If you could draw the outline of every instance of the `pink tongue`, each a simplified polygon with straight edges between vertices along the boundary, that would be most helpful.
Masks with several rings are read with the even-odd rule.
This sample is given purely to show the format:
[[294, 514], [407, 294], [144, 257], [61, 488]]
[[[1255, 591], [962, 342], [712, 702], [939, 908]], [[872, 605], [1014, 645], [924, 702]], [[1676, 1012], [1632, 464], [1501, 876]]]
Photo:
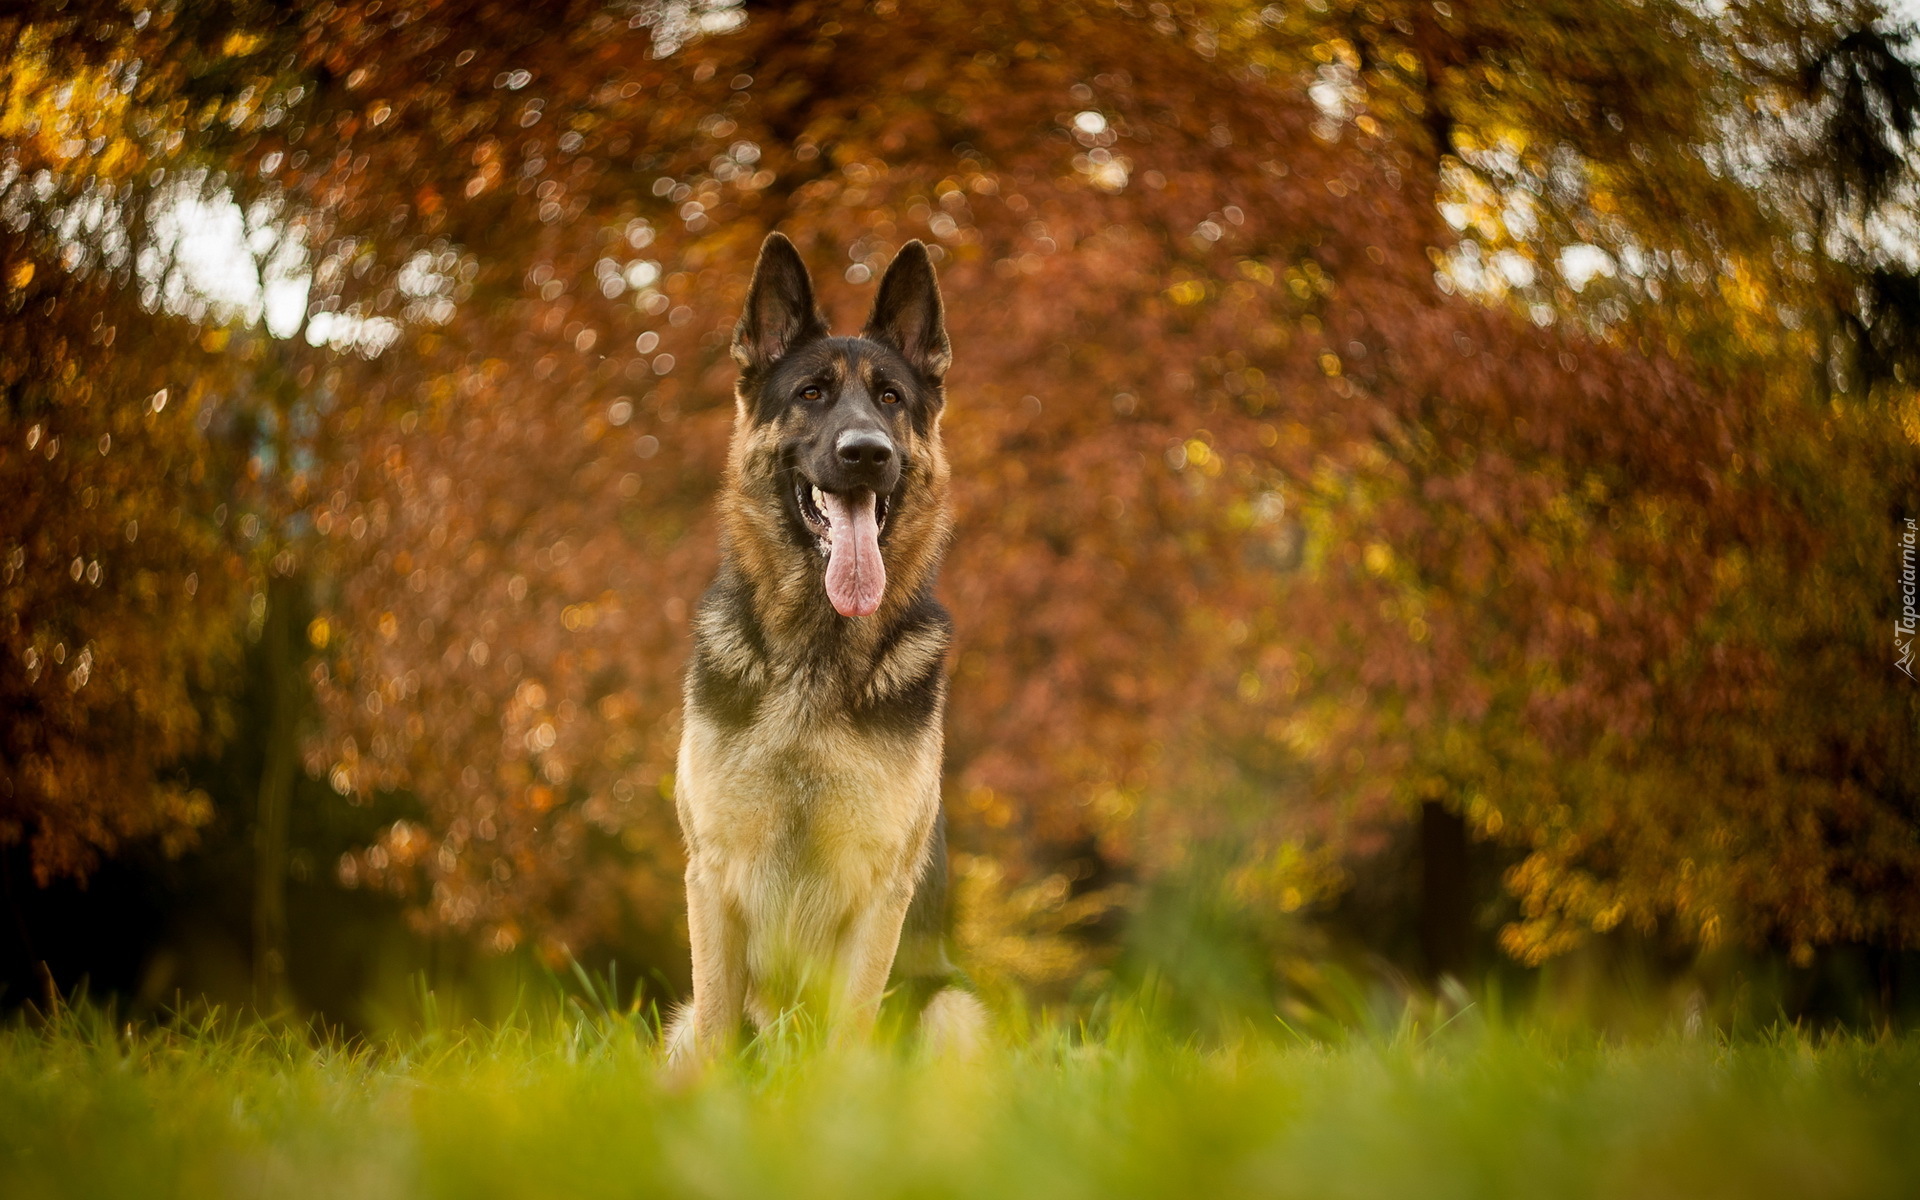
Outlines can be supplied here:
[[880, 554], [874, 492], [863, 491], [852, 497], [821, 492], [823, 513], [827, 517], [831, 544], [824, 582], [831, 602], [842, 617], [870, 616], [879, 609], [885, 586], [885, 570]]

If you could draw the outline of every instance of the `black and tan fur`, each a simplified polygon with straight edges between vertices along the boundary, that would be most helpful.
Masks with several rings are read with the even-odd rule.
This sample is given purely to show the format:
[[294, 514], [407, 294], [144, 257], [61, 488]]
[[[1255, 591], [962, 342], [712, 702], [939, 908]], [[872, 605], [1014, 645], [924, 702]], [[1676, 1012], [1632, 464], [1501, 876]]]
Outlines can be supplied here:
[[[932, 595], [936, 573], [949, 538], [948, 469], [939, 433], [949, 352], [937, 283], [924, 245], [909, 242], [886, 272], [867, 329], [858, 338], [831, 338], [813, 299], [810, 279], [791, 242], [775, 233], [764, 244], [732, 348], [740, 366], [736, 421], [720, 503], [722, 566], [698, 610], [674, 794], [690, 861], [686, 876], [694, 992], [667, 1035], [675, 1057], [716, 1052], [734, 1042], [745, 1016], [761, 1026], [802, 1004], [839, 1038], [871, 1029], [888, 984], [920, 998], [919, 1025], [927, 1040], [965, 1049], [983, 1035], [984, 1013], [957, 981], [943, 949], [946, 859], [940, 790], [949, 616]], [[809, 494], [872, 491], [887, 582], [876, 613], [843, 617], [828, 597], [819, 513]]]

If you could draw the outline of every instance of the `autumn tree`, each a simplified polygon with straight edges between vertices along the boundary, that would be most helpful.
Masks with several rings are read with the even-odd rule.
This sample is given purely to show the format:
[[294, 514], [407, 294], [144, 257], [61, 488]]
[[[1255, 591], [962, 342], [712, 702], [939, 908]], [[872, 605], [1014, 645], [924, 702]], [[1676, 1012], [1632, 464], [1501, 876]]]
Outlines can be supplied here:
[[211, 30], [163, 13], [151, 21], [105, 6], [76, 5], [67, 11], [0, 18], [0, 329], [0, 587], [4, 748], [0, 753], [0, 845], [27, 842], [37, 878], [83, 874], [104, 854], [145, 836], [177, 849], [211, 816], [208, 799], [179, 782], [176, 766], [218, 734], [217, 673], [236, 654], [248, 576], [243, 515], [234, 501], [245, 454], [234, 452], [231, 396], [248, 357], [205, 298], [183, 284], [178, 261], [182, 212], [211, 190], [207, 158], [183, 143], [175, 106], [194, 101], [216, 115], [239, 88]]
[[[1912, 939], [1916, 701], [1884, 647], [1895, 519], [1917, 509], [1915, 399], [1902, 331], [1911, 279], [1872, 240], [1909, 195], [1902, 59], [1870, 9], [1759, 3], [1707, 14], [1676, 4], [970, 5], [514, 5], [365, 1], [245, 10], [139, 27], [153, 116], [143, 136], [193, 154], [311, 270], [299, 339], [220, 338], [120, 276], [65, 262], [71, 202], [35, 218], [31, 286], [120, 288], [72, 321], [121, 303], [147, 362], [195, 363], [181, 385], [251, 397], [246, 437], [245, 506], [268, 536], [253, 561], [311, 564], [322, 607], [303, 633], [324, 723], [305, 760], [349, 799], [405, 791], [422, 809], [339, 866], [344, 878], [403, 891], [427, 926], [473, 931], [496, 948], [669, 940], [678, 903], [670, 773], [687, 612], [713, 569], [711, 503], [732, 411], [726, 342], [757, 246], [771, 227], [795, 237], [844, 328], [892, 251], [912, 236], [934, 245], [956, 346], [948, 425], [960, 534], [942, 587], [957, 619], [947, 802], [980, 879], [1031, 880], [1067, 915], [1085, 859], [1150, 876], [1179, 869], [1200, 842], [1235, 846], [1237, 901], [1292, 912], [1337, 892], [1415, 818], [1510, 847], [1522, 916], [1502, 942], [1532, 963], [1622, 923], [1688, 945]], [[168, 562], [240, 561], [206, 494], [169, 500], [181, 476], [135, 473], [186, 516]], [[39, 341], [28, 362], [80, 412], [87, 386]], [[147, 778], [189, 736], [113, 768]], [[5, 202], [27, 206], [41, 176], [22, 166]], [[59, 506], [45, 473], [19, 480], [21, 494]], [[108, 178], [120, 165], [92, 161], [53, 180]], [[124, 187], [165, 186], [128, 159]]]
[[[1708, 695], [1648, 686], [1714, 641], [1729, 587], [1718, 559], [1772, 509], [1724, 488], [1765, 426], [1759, 407], [1728, 404], [1765, 359], [1697, 354], [1724, 322], [1685, 339], [1662, 326], [1661, 288], [1693, 288], [1711, 313], [1724, 264], [1702, 248], [1768, 216], [1760, 199], [1697, 159], [1721, 111], [1665, 96], [1615, 111], [1642, 78], [1714, 68], [1688, 14], [1542, 13], [1538, 23], [1425, 9], [1340, 11], [1353, 36], [1229, 9], [1213, 19], [1021, 7], [874, 16], [827, 7], [749, 16], [720, 34], [585, 11], [560, 34], [498, 20], [483, 40], [454, 18], [361, 38], [351, 9], [309, 23], [308, 46], [329, 79], [302, 124], [338, 141], [329, 170], [287, 181], [338, 222], [319, 271], [342, 328], [401, 340], [365, 367], [340, 366], [342, 446], [358, 441], [320, 520], [347, 556], [328, 687], [339, 787], [414, 786], [435, 819], [401, 826], [353, 869], [434, 881], [433, 913], [514, 940], [526, 915], [561, 938], [604, 918], [619, 886], [659, 903], [673, 836], [663, 814], [680, 622], [710, 567], [705, 510], [729, 412], [723, 339], [753, 245], [776, 223], [859, 286], [910, 233], [932, 235], [956, 309], [955, 446], [962, 534], [946, 585], [960, 623], [951, 760], [956, 814], [973, 843], [1021, 858], [1095, 837], [1109, 856], [1165, 867], [1208, 831], [1263, 829], [1251, 879], [1282, 907], [1298, 906], [1361, 854], [1424, 799], [1458, 808], [1482, 836], [1541, 837], [1564, 809], [1611, 824], [1610, 748], [1647, 746], [1659, 711], [1700, 712]], [[1534, 290], [1490, 283], [1495, 257], [1441, 219], [1476, 201], [1509, 129], [1540, 137], [1541, 173], [1571, 190], [1535, 200]], [[1553, 283], [1548, 251], [1663, 213], [1648, 304]], [[1501, 56], [1550, 45], [1562, 53], [1503, 102]], [[1604, 170], [1644, 159], [1672, 168], [1609, 191]], [[1513, 932], [1518, 954], [1566, 944], [1542, 925]], [[1513, 880], [1546, 917], [1539, 859]], [[1671, 913], [1674, 895], [1655, 891], [1636, 919]]]
[[[1286, 394], [1336, 443], [1365, 426], [1347, 407], [1316, 305], [1332, 261], [1371, 262], [1364, 246], [1424, 226], [1424, 202], [1360, 194], [1377, 174], [1310, 137], [1311, 108], [1247, 72], [1195, 72], [1197, 50], [1148, 19], [1017, 9], [834, 21], [835, 10], [753, 15], [740, 30], [671, 48], [668, 31], [583, 13], [567, 33], [496, 21], [482, 40], [454, 20], [360, 40], [349, 9], [314, 23], [308, 42], [328, 79], [295, 125], [342, 144], [322, 162], [299, 141], [260, 144], [304, 202], [336, 221], [319, 261], [320, 300], [346, 336], [400, 339], [364, 367], [344, 359], [321, 382], [342, 400], [333, 420], [346, 455], [315, 523], [339, 548], [343, 599], [327, 622], [327, 701], [337, 732], [323, 765], [343, 788], [414, 787], [434, 818], [401, 826], [351, 869], [432, 881], [431, 913], [512, 943], [528, 922], [564, 938], [604, 920], [619, 890], [670, 912], [674, 838], [663, 799], [685, 611], [712, 566], [706, 510], [730, 413], [724, 339], [754, 246], [777, 223], [858, 285], [913, 231], [935, 239], [956, 312], [955, 447], [963, 532], [948, 584], [962, 630], [951, 759], [959, 816], [980, 843], [1011, 853], [1101, 836], [1114, 857], [1134, 855], [1130, 811], [1163, 769], [1158, 752], [1219, 701], [1219, 638], [1259, 582], [1244, 574], [1251, 525], [1278, 523], [1276, 456], [1310, 471], [1310, 438], [1278, 444]], [[1432, 291], [1422, 251], [1392, 250], [1418, 270], [1382, 290], [1408, 308]], [[880, 68], [879, 40], [918, 47], [915, 61]], [[1330, 210], [1325, 180], [1357, 200]]]
[[[1326, 108], [1399, 127], [1451, 227], [1434, 238], [1438, 285], [1523, 321], [1574, 331], [1556, 354], [1568, 378], [1521, 381], [1458, 376], [1436, 388], [1371, 482], [1376, 494], [1351, 540], [1398, 525], [1366, 550], [1424, 653], [1400, 661], [1377, 625], [1339, 679], [1364, 688], [1323, 709], [1327, 726], [1362, 732], [1358, 752], [1399, 802], [1443, 806], [1522, 856], [1508, 878], [1526, 917], [1502, 933], [1507, 950], [1533, 963], [1622, 923], [1687, 944], [1784, 942], [1799, 961], [1833, 940], [1910, 944], [1914, 915], [1915, 696], [1891, 667], [1883, 635], [1899, 516], [1915, 505], [1913, 392], [1874, 347], [1900, 344], [1897, 272], [1870, 244], [1871, 213], [1892, 199], [1911, 116], [1912, 69], [1893, 56], [1870, 8], [1752, 5], [1707, 20], [1682, 7], [1458, 5], [1343, 9], [1278, 31], [1297, 42], [1314, 38]], [[1335, 618], [1300, 648], [1337, 646], [1366, 606], [1293, 595], [1288, 611]], [[1662, 358], [1684, 363], [1685, 377], [1651, 387], [1592, 369], [1609, 358]], [[1849, 361], [1831, 358], [1841, 326], [1857, 331]]]

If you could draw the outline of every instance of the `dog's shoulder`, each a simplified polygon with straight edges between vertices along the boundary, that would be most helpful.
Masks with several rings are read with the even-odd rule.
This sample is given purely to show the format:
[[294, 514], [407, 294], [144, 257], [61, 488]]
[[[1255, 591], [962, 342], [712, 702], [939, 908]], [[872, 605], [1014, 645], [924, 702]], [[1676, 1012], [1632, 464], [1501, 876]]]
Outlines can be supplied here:
[[749, 584], [735, 572], [723, 570], [701, 599], [695, 610], [693, 651], [687, 675], [687, 704], [724, 727], [737, 728], [750, 722], [769, 681], [769, 657], [764, 630], [755, 611]]
[[856, 724], [901, 736], [917, 733], [937, 721], [946, 688], [946, 655], [952, 639], [953, 619], [928, 588], [919, 593], [882, 635], [851, 712]]

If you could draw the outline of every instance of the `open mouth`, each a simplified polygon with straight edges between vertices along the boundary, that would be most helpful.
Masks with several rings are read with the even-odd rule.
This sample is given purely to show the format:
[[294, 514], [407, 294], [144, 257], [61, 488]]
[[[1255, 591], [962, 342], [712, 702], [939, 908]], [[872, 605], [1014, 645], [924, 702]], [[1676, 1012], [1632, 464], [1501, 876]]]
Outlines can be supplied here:
[[[826, 511], [839, 497], [814, 485], [796, 470], [794, 474], [796, 503], [804, 524], [814, 537], [816, 546], [823, 558], [831, 559], [833, 540], [833, 528]], [[889, 514], [889, 497], [877, 496], [873, 500], [876, 532], [884, 532]]]
[[879, 545], [880, 534], [888, 516], [888, 499], [864, 488], [846, 494], [823, 490], [796, 472], [796, 502], [803, 520], [826, 561], [823, 584], [833, 607], [842, 617], [865, 617], [878, 612], [885, 588], [886, 572]]

